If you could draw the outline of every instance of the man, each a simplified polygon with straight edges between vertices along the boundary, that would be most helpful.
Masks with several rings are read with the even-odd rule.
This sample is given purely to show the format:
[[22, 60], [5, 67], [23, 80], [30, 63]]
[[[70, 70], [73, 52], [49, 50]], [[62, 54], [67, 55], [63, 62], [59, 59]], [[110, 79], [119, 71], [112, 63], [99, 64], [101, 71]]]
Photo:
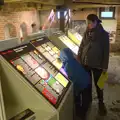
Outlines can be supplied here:
[[84, 67], [89, 74], [90, 74], [91, 78], [91, 91], [90, 89], [89, 93], [91, 97], [87, 99], [91, 99], [91, 103], [92, 101], [92, 74], [90, 73], [93, 73], [94, 83], [95, 83], [98, 99], [99, 114], [102, 115], [106, 115], [107, 113], [107, 112], [103, 99], [103, 90], [100, 89], [97, 85], [98, 80], [102, 73], [103, 72], [107, 71], [108, 67], [109, 59], [109, 37], [108, 33], [104, 30], [101, 24], [102, 21], [95, 15], [93, 14], [91, 14], [87, 16], [87, 28], [85, 33], [81, 44], [79, 50], [78, 55], [78, 59], [80, 62]]

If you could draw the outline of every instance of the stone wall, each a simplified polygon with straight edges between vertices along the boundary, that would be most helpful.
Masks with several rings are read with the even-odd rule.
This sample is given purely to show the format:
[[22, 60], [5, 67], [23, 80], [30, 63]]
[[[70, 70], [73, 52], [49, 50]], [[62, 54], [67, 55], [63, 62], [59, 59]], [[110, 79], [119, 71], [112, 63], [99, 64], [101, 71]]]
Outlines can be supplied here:
[[[32, 29], [31, 24], [34, 23], [36, 24], [39, 29], [40, 24], [39, 15], [38, 11], [35, 8], [23, 9], [24, 7], [24, 3], [22, 7], [20, 4], [19, 9], [19, 10], [17, 9], [16, 11], [16, 7], [15, 7], [8, 5], [3, 6], [3, 7], [0, 12], [0, 40], [2, 40], [6, 38], [5, 36], [7, 35], [10, 30], [11, 32], [9, 33], [13, 35], [10, 37], [15, 36], [20, 36], [20, 29], [21, 29], [20, 27], [23, 23], [26, 24], [26, 31], [27, 29], [26, 33], [28, 34], [32, 33]], [[9, 23], [9, 28], [7, 28], [7, 26]], [[10, 27], [10, 26], [14, 26], [11, 28]], [[12, 29], [13, 27], [16, 29]], [[20, 9], [21, 7], [21, 11]]]
[[120, 7], [118, 7], [117, 10], [117, 19], [116, 17], [117, 21], [116, 34], [116, 39], [115, 43], [111, 44], [110, 47], [111, 48], [110, 51], [113, 52], [119, 52], [120, 50]]

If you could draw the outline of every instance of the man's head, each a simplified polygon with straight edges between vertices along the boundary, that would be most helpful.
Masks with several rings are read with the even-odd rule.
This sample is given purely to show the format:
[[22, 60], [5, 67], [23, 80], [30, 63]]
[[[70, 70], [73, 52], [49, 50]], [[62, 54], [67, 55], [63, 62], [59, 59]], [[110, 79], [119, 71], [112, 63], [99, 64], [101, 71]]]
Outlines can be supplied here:
[[87, 17], [87, 25], [88, 29], [92, 29], [96, 27], [96, 26], [102, 22], [97, 16], [98, 15], [93, 14], [89, 14]]

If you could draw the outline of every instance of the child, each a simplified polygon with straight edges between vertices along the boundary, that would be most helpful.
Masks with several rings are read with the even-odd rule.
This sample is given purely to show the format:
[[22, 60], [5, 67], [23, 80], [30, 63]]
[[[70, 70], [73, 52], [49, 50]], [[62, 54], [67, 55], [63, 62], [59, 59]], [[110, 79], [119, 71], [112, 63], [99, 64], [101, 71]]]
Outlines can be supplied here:
[[69, 48], [64, 48], [66, 49], [61, 50], [60, 54], [60, 58], [63, 63], [63, 66], [62, 66], [67, 74], [69, 79], [73, 82], [74, 89], [74, 93], [75, 109], [77, 117], [78, 115], [83, 119], [81, 120], [85, 120], [86, 118], [86, 114], [90, 105], [91, 101], [90, 97], [88, 93], [90, 92], [88, 92], [89, 90], [89, 86], [91, 82], [90, 81], [89, 76], [88, 74], [80, 64], [75, 58], [72, 52]]

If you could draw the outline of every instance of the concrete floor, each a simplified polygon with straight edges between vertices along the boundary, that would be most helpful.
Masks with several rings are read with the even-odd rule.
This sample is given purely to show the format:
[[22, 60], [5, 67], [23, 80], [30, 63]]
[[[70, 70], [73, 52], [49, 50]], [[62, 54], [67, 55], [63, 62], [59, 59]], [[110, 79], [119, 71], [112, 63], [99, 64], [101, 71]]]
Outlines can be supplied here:
[[[120, 120], [120, 94], [119, 96], [120, 92], [120, 86], [116, 85], [114, 85], [106, 84], [104, 91], [104, 101], [106, 105], [108, 112], [107, 116], [103, 117], [99, 116], [97, 113], [98, 109], [97, 108], [97, 97], [95, 93], [93, 96], [93, 102], [92, 107], [89, 114], [88, 119], [89, 120]], [[96, 90], [94, 89], [93, 89], [94, 91]]]
[[[98, 115], [97, 101], [97, 97], [95, 88], [93, 85], [93, 101], [92, 106], [89, 112], [88, 119], [89, 120], [120, 120], [120, 56], [116, 56], [112, 54], [110, 58], [108, 73], [109, 73], [109, 78], [105, 86], [104, 91], [104, 101], [106, 105], [108, 112], [107, 116], [103, 117]], [[78, 117], [76, 120], [80, 120]]]

